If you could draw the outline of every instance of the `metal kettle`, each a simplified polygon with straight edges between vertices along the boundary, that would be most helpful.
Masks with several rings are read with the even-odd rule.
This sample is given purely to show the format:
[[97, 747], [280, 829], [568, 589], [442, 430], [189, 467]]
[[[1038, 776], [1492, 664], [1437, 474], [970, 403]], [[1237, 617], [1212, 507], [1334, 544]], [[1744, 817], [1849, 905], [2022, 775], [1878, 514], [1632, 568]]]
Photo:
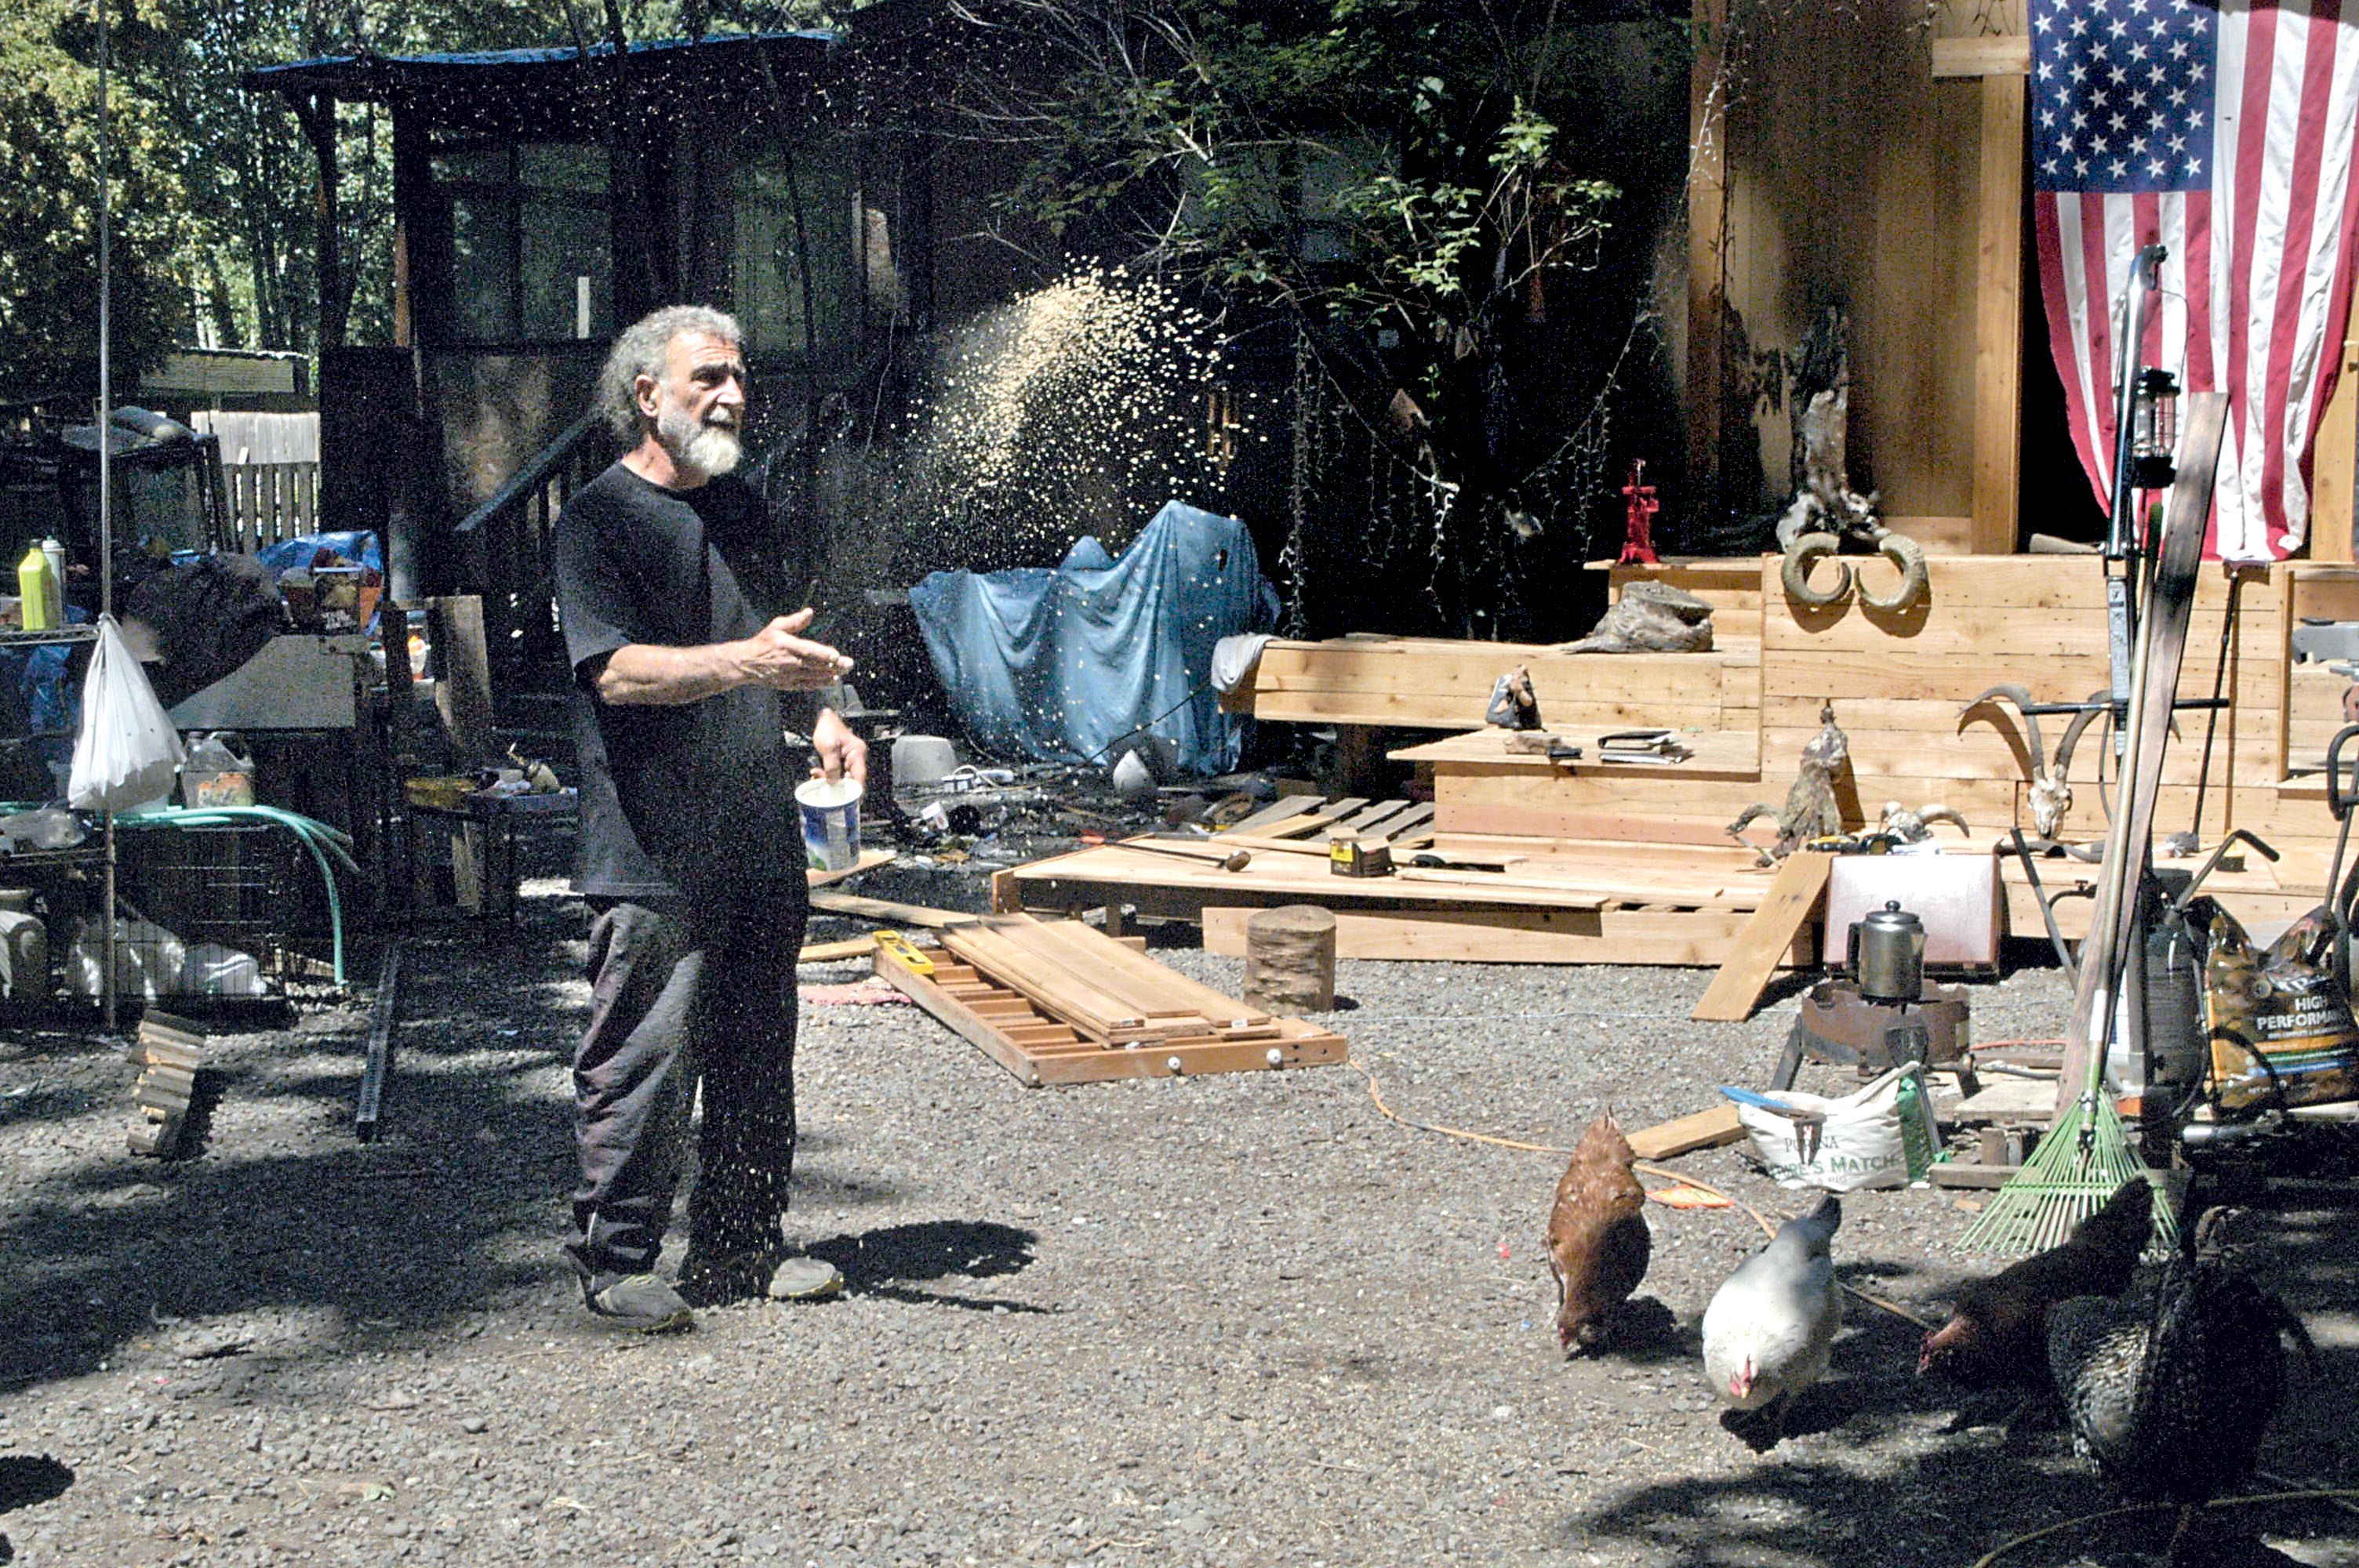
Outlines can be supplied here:
[[1921, 920], [1894, 900], [1849, 927], [1847, 952], [1848, 966], [1864, 1000], [1889, 1002], [1914, 1002], [1921, 1000], [1926, 935]]

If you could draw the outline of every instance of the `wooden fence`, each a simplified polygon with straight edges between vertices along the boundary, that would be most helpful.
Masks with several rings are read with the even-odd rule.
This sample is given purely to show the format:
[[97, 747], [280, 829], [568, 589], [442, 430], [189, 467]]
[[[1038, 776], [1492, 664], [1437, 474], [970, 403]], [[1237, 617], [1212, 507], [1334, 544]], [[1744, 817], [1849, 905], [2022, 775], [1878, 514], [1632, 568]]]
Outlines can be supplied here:
[[319, 488], [320, 463], [315, 461], [224, 463], [223, 472], [228, 503], [227, 524], [233, 534], [226, 547], [247, 554], [285, 539], [316, 532], [320, 524]]

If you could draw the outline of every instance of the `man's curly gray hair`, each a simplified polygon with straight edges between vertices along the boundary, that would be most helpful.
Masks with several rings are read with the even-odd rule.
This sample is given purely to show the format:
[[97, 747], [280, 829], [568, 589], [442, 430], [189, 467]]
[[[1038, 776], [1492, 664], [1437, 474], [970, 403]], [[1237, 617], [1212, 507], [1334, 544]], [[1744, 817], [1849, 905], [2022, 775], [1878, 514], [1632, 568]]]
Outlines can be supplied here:
[[634, 444], [642, 435], [641, 416], [636, 402], [636, 379], [642, 374], [661, 379], [670, 341], [684, 332], [702, 333], [742, 347], [744, 336], [734, 317], [705, 306], [674, 305], [654, 310], [624, 330], [618, 337], [598, 378], [598, 404], [617, 438]]

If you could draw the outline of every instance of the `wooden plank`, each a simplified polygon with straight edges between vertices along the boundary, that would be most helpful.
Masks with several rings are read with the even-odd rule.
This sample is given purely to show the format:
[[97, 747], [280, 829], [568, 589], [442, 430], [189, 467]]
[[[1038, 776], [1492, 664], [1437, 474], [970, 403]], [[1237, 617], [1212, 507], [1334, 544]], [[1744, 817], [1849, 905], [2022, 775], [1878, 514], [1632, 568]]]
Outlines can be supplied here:
[[943, 933], [944, 946], [979, 971], [989, 971], [994, 982], [1025, 996], [1044, 1012], [1101, 1040], [1146, 1037], [1157, 1032], [1147, 1017], [1125, 1006], [1122, 1000], [1060, 970], [1042, 964], [989, 927], [979, 923], [950, 928]]
[[[1336, 910], [1338, 957], [1417, 961], [1707, 967], [1740, 936], [1748, 917], [1741, 913], [1606, 909], [1598, 911], [1372, 908]], [[1246, 950], [1246, 922], [1254, 908], [1208, 905], [1192, 912], [1201, 921], [1206, 952], [1242, 957]], [[1802, 966], [1815, 961], [1816, 947], [1808, 931], [1799, 934], [1788, 962]]]
[[363, 1142], [374, 1139], [382, 1119], [384, 1093], [391, 1070], [403, 951], [402, 939], [397, 935], [388, 941], [372, 1008], [371, 1028], [354, 1115], [355, 1134]]
[[[2027, 81], [2013, 71], [1982, 73], [1976, 229], [1975, 379], [1972, 554], [2003, 555], [2017, 548], [2021, 409], [2022, 322], [2021, 314], [2023, 169]], [[1935, 39], [1937, 70], [1942, 44], [1969, 41]], [[2027, 39], [2017, 37], [2024, 56], [2027, 61]]]
[[1765, 899], [1690, 1016], [1697, 1021], [1737, 1022], [1748, 1018], [1780, 955], [1790, 946], [1796, 932], [1807, 922], [1822, 894], [1832, 870], [1832, 856], [1803, 849], [1787, 857]]
[[1415, 804], [1399, 815], [1385, 819], [1376, 835], [1390, 843], [1399, 843], [1413, 837], [1430, 823], [1435, 814], [1435, 807], [1431, 800]]
[[1734, 1107], [1724, 1102], [1713, 1108], [1628, 1133], [1627, 1141], [1639, 1159], [1651, 1161], [1663, 1160], [1697, 1150], [1720, 1146], [1738, 1141], [1744, 1134]]
[[1323, 797], [1311, 795], [1297, 795], [1285, 797], [1233, 825], [1227, 832], [1253, 834], [1318, 808]]
[[1935, 79], [1985, 78], [2014, 85], [2019, 93], [2030, 70], [2030, 39], [2026, 34], [1932, 38], [1931, 43], [1931, 74]]
[[1028, 1086], [1038, 1087], [1041, 1081], [1027, 1050], [1006, 1037], [1001, 1029], [934, 982], [880, 953], [875, 957], [875, 972], [913, 1000], [919, 1006], [987, 1054]]
[[894, 850], [879, 848], [869, 848], [861, 851], [854, 865], [839, 871], [810, 870], [807, 873], [808, 885], [814, 889], [827, 887], [864, 872], [891, 862], [896, 857]]
[[1374, 832], [1380, 823], [1410, 808], [1411, 803], [1405, 800], [1395, 799], [1375, 802], [1351, 815], [1338, 824], [1338, 830], [1356, 834]]
[[[1014, 993], [995, 989], [989, 978], [957, 965], [936, 969], [936, 979], [917, 975], [879, 953], [875, 965], [880, 975], [1030, 1087], [1136, 1077], [1289, 1068], [1339, 1063], [1349, 1054], [1344, 1037], [1298, 1019], [1274, 1019], [1259, 1029], [1211, 1035], [1185, 1035], [1124, 1049], [1079, 1040], [1036, 1011]], [[936, 981], [946, 976], [981, 989], [995, 1003], [1016, 1001], [1016, 1011], [986, 1013]]]
[[[1172, 1019], [1198, 1021], [1208, 1027], [1218, 1022], [1233, 1022], [1243, 1011], [1240, 1005], [1203, 988], [1197, 995], [1180, 995], [1177, 974], [1113, 942], [1080, 921], [1067, 920], [1042, 921], [1021, 914], [994, 917], [982, 927], [1032, 962], [1103, 993], [1126, 1009], [1152, 1022]], [[1199, 1003], [1207, 996], [1220, 1013], [1207, 1012]]]
[[501, 748], [494, 727], [491, 684], [483, 602], [478, 595], [454, 595], [425, 600], [429, 637], [440, 673], [433, 697], [451, 739], [466, 763], [488, 763], [500, 758]]
[[805, 945], [799, 952], [798, 964], [809, 964], [843, 961], [866, 957], [875, 949], [875, 938], [872, 935], [837, 941]]
[[1072, 921], [1033, 922], [1033, 930], [1043, 939], [1071, 952], [1099, 956], [1114, 972], [1134, 976], [1137, 984], [1148, 986], [1167, 1009], [1191, 1011], [1218, 1025], [1224, 1023], [1261, 1024], [1269, 1022], [1270, 1013], [1254, 1011], [1240, 1000], [1158, 963], [1141, 951], [1107, 937], [1084, 924]]
[[811, 908], [828, 913], [864, 917], [901, 925], [910, 925], [940, 930], [975, 921], [980, 917], [970, 912], [957, 912], [854, 895], [814, 891], [810, 897]]

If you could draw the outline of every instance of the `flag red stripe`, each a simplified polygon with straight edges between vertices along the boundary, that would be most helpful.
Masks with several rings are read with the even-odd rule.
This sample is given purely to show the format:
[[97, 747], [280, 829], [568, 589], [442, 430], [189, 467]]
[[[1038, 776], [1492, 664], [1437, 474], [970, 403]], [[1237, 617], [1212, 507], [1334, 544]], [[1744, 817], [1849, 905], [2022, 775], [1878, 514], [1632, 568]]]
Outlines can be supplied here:
[[[2228, 300], [2229, 359], [2225, 389], [2230, 395], [2228, 444], [2222, 463], [2234, 462], [2244, 449], [2250, 430], [2251, 330], [2255, 324], [2252, 272], [2261, 202], [2269, 92], [2274, 70], [2275, 35], [2279, 14], [2274, 5], [2256, 5], [2248, 14], [2243, 81], [2239, 83], [2220, 82], [2223, 94], [2241, 88], [2242, 101], [2235, 147], [2231, 276]], [[2266, 510], [2262, 521], [2265, 534], [2269, 519]]]
[[[2299, 345], [2299, 319], [2308, 280], [2310, 244], [2315, 223], [2319, 176], [2324, 150], [2318, 137], [2303, 136], [2295, 140], [2286, 226], [2287, 242], [2271, 321], [2267, 383], [2265, 398], [2262, 495], [2273, 541], [2290, 524], [2283, 503], [2288, 397]], [[2321, 124], [2326, 115], [2335, 61], [2337, 30], [2331, 16], [2315, 14], [2306, 34], [2299, 124]]]
[[2092, 471], [2104, 477], [2100, 488], [2101, 502], [2109, 518], [2113, 510], [2114, 478], [2113, 473], [2120, 368], [2114, 357], [2111, 333], [2114, 296], [2108, 277], [2106, 221], [2108, 202], [2120, 199], [2086, 194], [2081, 197], [2082, 221], [2081, 265], [2084, 276], [2088, 339], [2093, 373], [2092, 427], [2093, 444], [2100, 456]]
[[2212, 391], [2218, 389], [2217, 368], [2213, 356], [2212, 269], [2212, 205], [2210, 191], [2186, 192], [2186, 253], [2183, 268], [2189, 311], [2187, 365], [2188, 390]]
[[[2153, 192], [2135, 193], [2126, 200], [2134, 234], [2131, 243], [2133, 253], [2161, 238], [2160, 198]], [[2144, 336], [2138, 348], [2141, 364], [2158, 364], [2163, 361], [2163, 302], [2159, 293], [2150, 301]]]

